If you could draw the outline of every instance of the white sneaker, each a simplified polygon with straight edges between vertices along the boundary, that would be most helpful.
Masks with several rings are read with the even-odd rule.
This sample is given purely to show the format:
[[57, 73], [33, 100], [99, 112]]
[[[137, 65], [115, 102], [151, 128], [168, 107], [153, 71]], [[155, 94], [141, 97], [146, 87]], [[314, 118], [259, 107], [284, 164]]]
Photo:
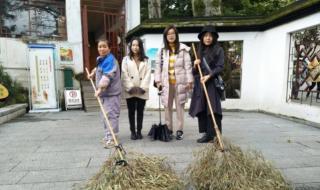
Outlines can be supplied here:
[[109, 149], [113, 148], [115, 145], [114, 141], [111, 139], [110, 139], [104, 142], [104, 148]]

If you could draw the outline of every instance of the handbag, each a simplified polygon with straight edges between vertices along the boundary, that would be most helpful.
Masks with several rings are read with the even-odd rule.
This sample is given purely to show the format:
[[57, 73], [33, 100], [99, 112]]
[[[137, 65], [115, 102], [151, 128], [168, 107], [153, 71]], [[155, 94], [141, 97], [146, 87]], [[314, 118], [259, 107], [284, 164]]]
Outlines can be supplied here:
[[219, 75], [217, 75], [214, 79], [215, 87], [216, 87], [218, 92], [220, 96], [220, 98], [223, 102], [226, 98], [225, 89], [225, 85], [223, 80], [221, 76]]

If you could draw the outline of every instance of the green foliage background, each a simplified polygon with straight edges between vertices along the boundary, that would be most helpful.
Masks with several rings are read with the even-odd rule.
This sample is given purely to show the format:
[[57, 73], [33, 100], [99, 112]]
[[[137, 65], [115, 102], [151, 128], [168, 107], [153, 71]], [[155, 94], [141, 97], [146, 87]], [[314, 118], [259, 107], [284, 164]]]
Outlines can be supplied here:
[[[264, 16], [269, 15], [274, 12], [296, 1], [294, 0], [222, 0], [221, 3], [222, 16]], [[192, 17], [192, 5], [191, 0], [181, 0], [183, 1], [175, 0], [161, 0], [161, 9], [163, 18], [175, 18]], [[141, 21], [148, 19], [148, 0], [140, 0], [141, 14]], [[197, 4], [199, 9], [203, 9], [203, 0], [195, 0], [195, 4]], [[215, 4], [219, 1], [213, 1], [213, 4]]]
[[21, 86], [21, 84], [16, 81], [12, 80], [12, 78], [6, 73], [1, 65], [0, 66], [0, 83], [5, 86], [8, 90], [9, 91], [9, 95], [6, 99], [2, 100], [0, 100], [0, 108], [9, 105], [19, 103], [27, 103], [28, 101], [28, 90], [25, 88]]

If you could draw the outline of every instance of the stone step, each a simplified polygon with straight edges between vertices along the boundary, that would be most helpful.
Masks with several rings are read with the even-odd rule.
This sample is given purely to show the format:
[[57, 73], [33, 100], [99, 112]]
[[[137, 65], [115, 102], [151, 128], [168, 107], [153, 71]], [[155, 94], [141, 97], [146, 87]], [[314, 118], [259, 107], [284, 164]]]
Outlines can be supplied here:
[[97, 105], [86, 105], [86, 112], [100, 112], [100, 107]]
[[[91, 112], [100, 111], [100, 108], [97, 100], [94, 96], [94, 91], [90, 82], [91, 81], [83, 81], [81, 82], [82, 88], [82, 93], [84, 101], [84, 107], [87, 112]], [[126, 101], [122, 95], [121, 98], [121, 109], [125, 109], [127, 107], [126, 105]]]
[[91, 84], [89, 85], [82, 86], [82, 91], [85, 92], [92, 92], [93, 94], [94, 91], [92, 85]]
[[98, 102], [96, 98], [94, 97], [90, 98], [86, 98], [86, 105], [98, 105]]
[[88, 99], [95, 98], [94, 96], [94, 92], [83, 92], [83, 95], [84, 99]]
[[[81, 81], [81, 85], [84, 87], [85, 86], [91, 87], [92, 88], [91, 82], [89, 81]], [[95, 85], [95, 82], [94, 83]]]

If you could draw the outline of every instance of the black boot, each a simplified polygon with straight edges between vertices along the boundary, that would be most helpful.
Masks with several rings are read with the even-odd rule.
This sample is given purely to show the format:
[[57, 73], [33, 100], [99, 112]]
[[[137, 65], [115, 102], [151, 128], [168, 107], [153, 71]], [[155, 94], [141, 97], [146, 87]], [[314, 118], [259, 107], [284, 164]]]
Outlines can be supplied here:
[[142, 121], [141, 119], [140, 121], [138, 117], [137, 130], [137, 139], [142, 139], [143, 137], [141, 132], [142, 128]]
[[199, 139], [197, 139], [197, 142], [200, 143], [207, 143], [211, 141], [213, 141], [214, 137], [208, 135], [208, 134], [204, 134], [206, 135], [202, 135], [204, 136]]
[[310, 95], [310, 92], [311, 91], [307, 92], [306, 96], [306, 100]]
[[[130, 126], [131, 136], [131, 140], [136, 140], [137, 139], [136, 128], [135, 130], [134, 118], [132, 122], [131, 120], [130, 122]], [[132, 120], [132, 118], [130, 119]]]
[[137, 136], [137, 139], [142, 139], [143, 137], [140, 130], [139, 132], [138, 130], [137, 134], [136, 138]]
[[144, 104], [142, 105], [139, 104], [138, 108], [137, 117], [137, 139], [142, 139], [143, 137], [141, 133], [143, 125], [143, 112]]
[[137, 138], [137, 134], [135, 132], [131, 132], [131, 140], [136, 140]]

